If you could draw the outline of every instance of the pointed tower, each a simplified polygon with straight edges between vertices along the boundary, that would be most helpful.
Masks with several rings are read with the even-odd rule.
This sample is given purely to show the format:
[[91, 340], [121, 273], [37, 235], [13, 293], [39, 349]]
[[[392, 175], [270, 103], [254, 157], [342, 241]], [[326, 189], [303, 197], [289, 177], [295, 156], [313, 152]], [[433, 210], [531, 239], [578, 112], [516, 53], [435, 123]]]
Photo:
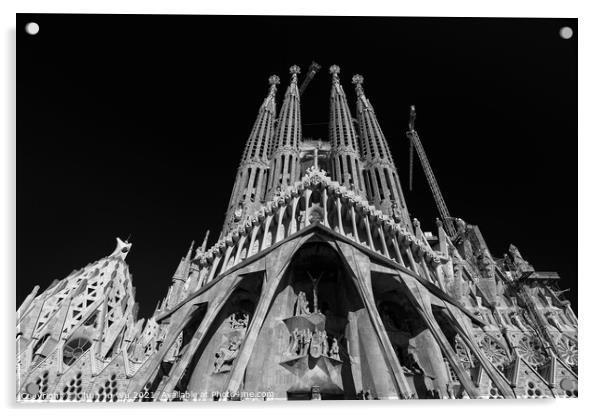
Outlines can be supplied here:
[[330, 113], [329, 132], [332, 151], [332, 177], [341, 184], [363, 196], [365, 195], [365, 185], [361, 174], [360, 155], [357, 138], [353, 122], [344, 91], [340, 83], [339, 77], [340, 69], [337, 65], [332, 65], [329, 70], [332, 75], [332, 85], [330, 99]]
[[365, 95], [363, 87], [363, 75], [356, 74], [351, 81], [356, 85], [357, 101], [357, 117], [362, 147], [362, 155], [365, 160], [364, 180], [366, 184], [367, 198], [378, 208], [388, 215], [393, 216], [411, 230], [411, 222], [398, 174], [388, 144], [379, 124], [373, 107]]
[[275, 99], [277, 86], [280, 82], [279, 76], [273, 75], [269, 78], [270, 89], [268, 94], [261, 106], [247, 143], [237, 174], [227, 211], [222, 234], [223, 236], [236, 224], [244, 220], [265, 198], [269, 167], [269, 151], [274, 133], [276, 106]]
[[178, 303], [181, 299], [183, 295], [183, 290], [187, 281], [191, 267], [192, 253], [195, 241], [194, 240], [191, 244], [185, 257], [182, 258], [172, 278], [172, 285], [169, 290], [166, 302], [166, 306], [169, 308]]
[[294, 183], [300, 177], [299, 162], [299, 150], [301, 139], [301, 124], [300, 101], [299, 89], [297, 85], [300, 68], [296, 65], [292, 65], [289, 70], [291, 75], [290, 84], [286, 92], [278, 120], [278, 125], [274, 141], [273, 152], [271, 157], [270, 172], [270, 177], [268, 185], [268, 196], [271, 196], [280, 189]]

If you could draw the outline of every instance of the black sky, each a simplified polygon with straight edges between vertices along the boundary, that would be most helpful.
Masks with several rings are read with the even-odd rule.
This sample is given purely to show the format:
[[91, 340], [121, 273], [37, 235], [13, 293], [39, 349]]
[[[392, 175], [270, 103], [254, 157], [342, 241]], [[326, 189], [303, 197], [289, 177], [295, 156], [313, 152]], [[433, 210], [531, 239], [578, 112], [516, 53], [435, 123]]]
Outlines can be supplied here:
[[[133, 247], [128, 259], [143, 317], [151, 313], [158, 299], [164, 296], [175, 268], [192, 240], [200, 241], [206, 228], [212, 229], [212, 243], [219, 233], [238, 163], [258, 109], [268, 89], [267, 78], [274, 73], [281, 77], [279, 101], [288, 83], [288, 67], [298, 63], [304, 73], [313, 59], [324, 66], [302, 98], [303, 135], [328, 139], [327, 125], [315, 124], [328, 121], [329, 65], [338, 63], [351, 108], [355, 113], [355, 95], [350, 81], [355, 72], [365, 75], [365, 91], [374, 106], [395, 158], [412, 216], [420, 218], [424, 230], [433, 230], [437, 211], [420, 166], [415, 171], [414, 191], [407, 191], [408, 143], [405, 137], [409, 104], [417, 105], [416, 125], [452, 215], [478, 225], [495, 257], [501, 257], [512, 242], [538, 270], [558, 271], [576, 311], [577, 303], [577, 19], [260, 17], [87, 15], [22, 15], [17, 15], [17, 306], [37, 283], [46, 288], [50, 282], [112, 252], [115, 237], [132, 235]], [[22, 28], [31, 20], [40, 24], [40, 34], [28, 36]], [[576, 35], [568, 41], [559, 36], [559, 28], [569, 25]]]

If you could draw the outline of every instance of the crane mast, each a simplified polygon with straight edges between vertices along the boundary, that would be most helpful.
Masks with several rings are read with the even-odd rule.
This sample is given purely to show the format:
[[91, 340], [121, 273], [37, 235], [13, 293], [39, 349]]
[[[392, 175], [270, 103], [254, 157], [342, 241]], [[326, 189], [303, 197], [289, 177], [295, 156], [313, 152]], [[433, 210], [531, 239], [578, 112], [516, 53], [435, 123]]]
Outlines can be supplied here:
[[410, 190], [412, 189], [413, 161], [413, 153], [415, 149], [434, 197], [437, 208], [443, 222], [445, 229], [449, 236], [453, 237], [456, 233], [452, 218], [447, 207], [427, 157], [417, 132], [414, 127], [416, 115], [415, 106], [411, 105], [410, 111], [409, 130], [405, 133], [410, 141], [410, 171], [409, 175], [410, 185]]
[[304, 80], [299, 88], [299, 95], [301, 96], [318, 71], [322, 68], [321, 67], [320, 65], [314, 61], [310, 66]]

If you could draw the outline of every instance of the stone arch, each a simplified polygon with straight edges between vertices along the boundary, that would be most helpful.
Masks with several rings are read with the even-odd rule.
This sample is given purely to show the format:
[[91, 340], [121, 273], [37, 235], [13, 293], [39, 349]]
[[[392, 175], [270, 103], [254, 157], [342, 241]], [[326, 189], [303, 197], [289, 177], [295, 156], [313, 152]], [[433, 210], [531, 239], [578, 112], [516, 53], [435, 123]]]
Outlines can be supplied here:
[[[310, 398], [313, 387], [319, 387], [321, 399], [356, 399], [359, 394], [370, 392], [376, 397], [382, 394], [384, 399], [391, 395], [397, 395], [395, 387], [390, 385], [388, 390], [382, 390], [376, 381], [386, 366], [380, 356], [370, 356], [381, 349], [373, 326], [357, 289], [347, 272], [340, 254], [329, 243], [314, 235], [296, 251], [280, 282], [258, 337], [246, 371], [244, 391], [273, 391], [276, 398], [291, 399]], [[341, 369], [333, 380], [325, 369]], [[312, 366], [322, 369], [318, 376], [317, 372]], [[337, 354], [330, 353], [334, 344]], [[381, 368], [375, 367], [377, 361]]]

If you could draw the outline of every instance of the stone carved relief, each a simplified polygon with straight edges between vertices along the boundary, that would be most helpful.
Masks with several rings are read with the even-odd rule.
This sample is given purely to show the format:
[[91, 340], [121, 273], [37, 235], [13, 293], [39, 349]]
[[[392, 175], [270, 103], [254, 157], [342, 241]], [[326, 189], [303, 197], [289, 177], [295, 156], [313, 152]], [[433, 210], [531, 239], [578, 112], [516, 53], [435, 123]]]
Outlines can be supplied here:
[[492, 279], [495, 275], [495, 262], [487, 250], [482, 250], [477, 256], [477, 260], [478, 268], [483, 278]]
[[569, 338], [565, 336], [560, 336], [557, 342], [557, 350], [559, 354], [561, 360], [568, 364], [572, 366], [578, 366], [578, 346], [576, 341]]
[[339, 360], [340, 360], [338, 342], [336, 338], [333, 338], [330, 350], [328, 356], [334, 359]]
[[468, 347], [458, 334], [457, 336], [456, 334], [454, 342], [454, 348], [459, 360], [461, 365], [466, 369], [470, 369], [474, 367], [474, 359], [472, 353]]
[[213, 373], [221, 373], [230, 371], [232, 367], [233, 362], [237, 357], [249, 323], [250, 316], [246, 311], [233, 313], [227, 318], [230, 329], [226, 336], [226, 341], [219, 347], [215, 357]]
[[455, 218], [456, 227], [458, 236], [460, 237], [464, 237], [466, 233], [467, 229], [467, 225], [465, 221], [463, 219], [459, 218]]
[[531, 332], [529, 331], [533, 330], [526, 326], [520, 313], [516, 311], [514, 311], [510, 313], [510, 319], [513, 325], [514, 325], [524, 332]]
[[512, 244], [509, 247], [510, 257], [511, 255], [514, 265], [519, 272], [533, 271], [533, 267], [523, 258], [517, 247]]
[[300, 345], [299, 343], [301, 338], [300, 339], [300, 334], [299, 329], [295, 328], [290, 336], [289, 340], [289, 344], [286, 353], [286, 355], [291, 356], [295, 356], [299, 355]]
[[312, 223], [318, 223], [323, 221], [324, 215], [323, 210], [319, 205], [314, 203], [310, 209], [309, 214], [309, 222]]
[[469, 292], [469, 288], [463, 279], [464, 261], [461, 256], [459, 252], [452, 246], [450, 249], [452, 260], [453, 281], [450, 284], [449, 292], [457, 298], [461, 299], [467, 296]]
[[[326, 338], [326, 332], [318, 330], [312, 333], [309, 352], [312, 357], [316, 358], [320, 357], [323, 353], [323, 342]], [[328, 350], [328, 347], [325, 349]]]
[[217, 373], [226, 372], [231, 370], [234, 359], [238, 356], [239, 350], [242, 343], [241, 339], [236, 338], [234, 339], [230, 339], [226, 344], [221, 346], [216, 354], [216, 359], [214, 362], [214, 368], [213, 373]]
[[249, 314], [245, 313], [243, 313], [241, 319], [236, 317], [240, 315], [239, 314], [233, 313], [229, 318], [231, 329], [235, 329], [236, 330], [241, 329], [245, 329], [248, 327], [249, 321]]
[[546, 321], [547, 319], [548, 323], [557, 329], [562, 332], [563, 330], [562, 325], [560, 322], [557, 312], [552, 310], [545, 313]]
[[384, 214], [389, 215], [391, 214], [392, 210], [392, 204], [390, 198], [390, 194], [391, 194], [389, 190], [385, 190], [385, 197], [380, 202], [379, 208]]
[[495, 366], [499, 369], [503, 369], [508, 365], [509, 361], [509, 357], [507, 353], [505, 348], [492, 336], [485, 334], [478, 343], [478, 345], [481, 349], [489, 361]]
[[181, 332], [176, 339], [176, 340], [174, 344], [170, 349], [166, 357], [167, 358], [171, 360], [175, 360], [178, 356], [180, 353], [180, 348], [182, 347], [183, 339], [183, 333]]
[[544, 364], [545, 358], [544, 352], [540, 342], [536, 337], [532, 336], [524, 335], [518, 342], [516, 349], [518, 353], [526, 362], [535, 367], [538, 367]]
[[402, 220], [402, 213], [397, 203], [393, 201], [391, 209], [392, 213], [392, 217], [395, 223], [400, 223]]
[[242, 203], [240, 203], [234, 212], [234, 217], [233, 221], [235, 222], [239, 222], [242, 218], [243, 214], [243, 207]]
[[301, 330], [294, 328], [289, 338], [289, 343], [285, 355], [291, 357], [304, 356], [309, 355], [315, 358], [325, 356], [340, 361], [338, 340], [332, 336], [332, 342], [329, 344], [329, 337], [325, 330], [317, 330], [313, 331], [308, 328]]
[[295, 310], [294, 315], [297, 316], [307, 315], [311, 314], [309, 308], [309, 303], [306, 296], [305, 292], [301, 291], [300, 291], [297, 296], [297, 300], [295, 306]]

